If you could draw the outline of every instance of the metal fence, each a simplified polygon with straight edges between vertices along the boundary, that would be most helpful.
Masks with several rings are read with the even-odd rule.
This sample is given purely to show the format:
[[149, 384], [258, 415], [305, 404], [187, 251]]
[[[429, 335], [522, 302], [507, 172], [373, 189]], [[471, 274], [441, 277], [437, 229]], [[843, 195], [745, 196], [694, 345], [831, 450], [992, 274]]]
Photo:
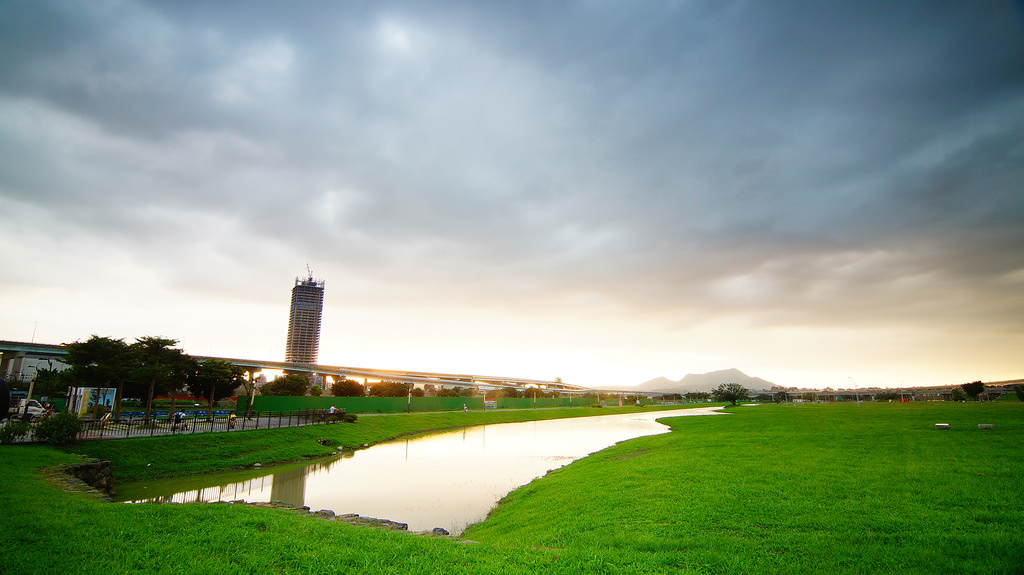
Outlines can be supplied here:
[[218, 432], [228, 432], [259, 429], [281, 428], [330, 423], [336, 421], [341, 421], [344, 413], [329, 414], [326, 409], [308, 409], [283, 412], [263, 412], [247, 417], [234, 417], [215, 413], [212, 417], [205, 412], [193, 412], [178, 420], [173, 417], [165, 418], [123, 417], [119, 420], [97, 420], [83, 422], [83, 429], [77, 438], [84, 440], [158, 436]]
[[[345, 411], [331, 413], [325, 409], [301, 409], [293, 411], [267, 411], [247, 417], [231, 417], [229, 412], [214, 412], [212, 418], [207, 411], [196, 411], [187, 413], [179, 421], [172, 417], [146, 417], [134, 414], [118, 419], [106, 418], [98, 420], [87, 420], [82, 422], [82, 430], [78, 435], [78, 439], [116, 439], [128, 437], [150, 437], [182, 434], [242, 431], [253, 429], [273, 429], [332, 423], [344, 421]], [[35, 423], [23, 435], [10, 439], [17, 443], [29, 443], [35, 441]], [[21, 422], [17, 417], [0, 422], [0, 429]]]

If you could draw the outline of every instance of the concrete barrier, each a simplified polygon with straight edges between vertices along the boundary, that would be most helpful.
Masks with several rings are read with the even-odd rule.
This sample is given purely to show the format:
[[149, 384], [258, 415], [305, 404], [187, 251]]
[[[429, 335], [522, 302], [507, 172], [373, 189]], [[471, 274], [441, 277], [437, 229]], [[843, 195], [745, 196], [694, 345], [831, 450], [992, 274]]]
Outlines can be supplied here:
[[947, 423], [936, 423], [935, 425], [935, 429], [940, 430], [946, 430], [950, 429], [950, 425]]

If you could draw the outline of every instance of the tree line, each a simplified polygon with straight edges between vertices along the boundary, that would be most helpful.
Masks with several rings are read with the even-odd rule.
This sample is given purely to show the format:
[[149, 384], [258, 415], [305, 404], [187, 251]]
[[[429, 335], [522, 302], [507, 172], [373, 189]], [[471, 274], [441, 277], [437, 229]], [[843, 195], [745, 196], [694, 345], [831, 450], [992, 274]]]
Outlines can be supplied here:
[[69, 387], [86, 387], [115, 389], [115, 396], [111, 409], [114, 419], [120, 418], [121, 404], [125, 397], [145, 397], [145, 418], [151, 415], [154, 397], [170, 393], [172, 400], [170, 412], [174, 413], [177, 391], [183, 389], [193, 396], [206, 399], [211, 413], [215, 402], [231, 395], [239, 387], [251, 386], [241, 368], [225, 361], [212, 359], [200, 361], [186, 354], [177, 347], [177, 339], [149, 336], [138, 338], [130, 344], [121, 339], [93, 335], [84, 341], [64, 345], [67, 354], [64, 361], [70, 368], [58, 372], [52, 369], [40, 369], [37, 376], [36, 391], [41, 394], [57, 395]]

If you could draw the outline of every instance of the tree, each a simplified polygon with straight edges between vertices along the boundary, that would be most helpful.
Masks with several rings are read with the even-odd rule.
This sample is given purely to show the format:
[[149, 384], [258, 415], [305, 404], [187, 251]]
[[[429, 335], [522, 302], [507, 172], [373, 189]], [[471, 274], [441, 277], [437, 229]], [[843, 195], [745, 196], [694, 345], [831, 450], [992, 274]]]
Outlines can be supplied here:
[[260, 391], [261, 395], [270, 396], [301, 396], [305, 395], [309, 381], [306, 376], [299, 374], [289, 374], [276, 377], [273, 381], [263, 386]]
[[525, 397], [525, 392], [512, 387], [508, 387], [501, 390], [502, 397], [507, 398], [521, 398]]
[[170, 419], [176, 411], [176, 402], [179, 390], [187, 388], [189, 382], [194, 378], [198, 371], [199, 367], [199, 362], [190, 356], [184, 355], [183, 359], [175, 363], [168, 376], [167, 385], [171, 395], [171, 403], [168, 413], [168, 419]]
[[319, 385], [313, 385], [310, 389], [310, 395], [315, 397], [319, 397], [322, 396], [323, 392], [323, 388]]
[[369, 390], [369, 395], [375, 397], [404, 397], [410, 394], [411, 384], [396, 382], [381, 382], [381, 383], [371, 386]]
[[957, 402], [962, 401], [966, 401], [968, 397], [961, 387], [956, 387], [951, 390], [951, 400]]
[[93, 335], [84, 342], [75, 342], [63, 346], [67, 354], [65, 361], [71, 368], [62, 373], [61, 379], [73, 386], [90, 387], [116, 387], [113, 409], [113, 417], [118, 420], [120, 413], [120, 407], [124, 388], [132, 368], [131, 348], [123, 340]]
[[35, 395], [51, 397], [61, 395], [65, 392], [67, 388], [61, 378], [61, 371], [53, 368], [53, 358], [46, 358], [48, 368], [36, 368], [36, 372], [34, 390]]
[[1024, 386], [1018, 385], [1013, 387], [1017, 398], [1020, 401], [1024, 401]]
[[744, 400], [749, 398], [749, 391], [738, 383], [723, 383], [712, 391], [712, 397], [717, 401], [729, 401], [734, 407], [738, 401]]
[[690, 392], [685, 395], [688, 402], [696, 402], [705, 401], [711, 398], [711, 394], [704, 392]]
[[983, 382], [981, 380], [963, 384], [959, 387], [971, 398], [969, 399], [976, 401], [983, 392], [985, 387]]
[[194, 375], [188, 382], [188, 388], [191, 394], [198, 397], [206, 397], [208, 404], [208, 413], [212, 419], [214, 402], [230, 395], [244, 382], [244, 369], [224, 360], [209, 359], [200, 363]]
[[156, 392], [166, 392], [172, 385], [179, 386], [184, 383], [183, 378], [187, 370], [182, 368], [189, 358], [182, 350], [172, 347], [178, 344], [177, 340], [160, 337], [145, 336], [136, 340], [130, 347], [132, 354], [135, 375], [138, 381], [148, 387], [145, 417], [149, 419], [151, 412], [153, 399]]
[[250, 367], [247, 371], [247, 377], [242, 381], [241, 385], [247, 398], [246, 405], [246, 410], [245, 417], [249, 417], [257, 381], [255, 377], [256, 369]]
[[365, 389], [361, 383], [345, 378], [341, 378], [332, 385], [330, 389], [331, 394], [336, 397], [361, 397], [365, 395]]

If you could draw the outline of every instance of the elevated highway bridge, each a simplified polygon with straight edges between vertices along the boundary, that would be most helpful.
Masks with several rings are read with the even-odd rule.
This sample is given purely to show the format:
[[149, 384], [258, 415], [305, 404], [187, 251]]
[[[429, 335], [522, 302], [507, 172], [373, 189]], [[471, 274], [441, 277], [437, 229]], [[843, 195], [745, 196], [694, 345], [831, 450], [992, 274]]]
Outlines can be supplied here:
[[[251, 377], [262, 370], [279, 370], [291, 373], [304, 373], [369, 380], [428, 385], [439, 387], [471, 387], [483, 390], [510, 388], [522, 389], [535, 388], [545, 391], [572, 394], [582, 394], [595, 391], [582, 386], [565, 383], [558, 380], [543, 380], [470, 374], [452, 374], [432, 372], [394, 370], [282, 362], [261, 360], [192, 355], [199, 361], [214, 359], [226, 361], [245, 369]], [[29, 378], [35, 374], [25, 372], [25, 362], [32, 359], [34, 363], [49, 360], [61, 363], [67, 353], [63, 345], [7, 341], [0, 341], [0, 373]], [[600, 393], [610, 393], [602, 389]]]

